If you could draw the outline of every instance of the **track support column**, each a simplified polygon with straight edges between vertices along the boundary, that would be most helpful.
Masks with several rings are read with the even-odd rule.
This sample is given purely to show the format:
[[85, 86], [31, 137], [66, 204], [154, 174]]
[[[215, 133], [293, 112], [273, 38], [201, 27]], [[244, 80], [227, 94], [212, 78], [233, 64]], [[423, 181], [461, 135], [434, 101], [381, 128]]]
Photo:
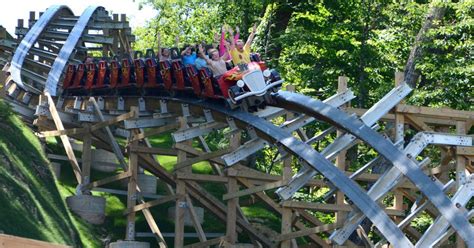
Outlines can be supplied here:
[[[178, 179], [176, 182], [176, 192], [177, 198], [176, 196], [175, 217], [175, 238], [174, 243], [175, 247], [184, 247], [184, 222], [185, 214], [187, 206], [185, 197], [186, 193], [186, 188], [185, 181]], [[179, 148], [177, 156], [177, 163], [184, 162], [187, 158], [187, 153]], [[186, 129], [188, 126], [186, 117], [179, 117], [178, 119], [180, 126], [180, 130]], [[176, 171], [177, 172], [191, 172], [192, 168], [191, 165], [183, 168]], [[188, 140], [183, 142], [184, 144], [188, 145], [192, 145], [192, 142]]]
[[[133, 209], [135, 207], [137, 199], [137, 191], [138, 161], [138, 154], [132, 151], [129, 154], [129, 164], [128, 168], [130, 175], [128, 184], [127, 205], [127, 209]], [[133, 241], [135, 238], [135, 224], [136, 212], [132, 210], [127, 216], [126, 239], [128, 241]], [[133, 118], [138, 118], [139, 114], [139, 111], [137, 107], [131, 107], [130, 111], [133, 112]], [[138, 146], [138, 141], [132, 141], [130, 146]]]
[[[338, 168], [342, 171], [346, 171], [346, 156], [347, 150], [342, 150], [336, 157], [336, 161], [335, 161], [337, 168]], [[346, 91], [347, 89], [348, 78], [344, 76], [339, 76], [338, 79], [338, 93], [340, 93]], [[337, 211], [335, 217], [336, 215], [336, 224], [342, 224], [345, 220], [347, 216], [347, 212], [339, 211]], [[336, 204], [339, 205], [344, 205], [344, 195], [341, 191], [337, 191], [336, 196]], [[339, 137], [343, 135], [342, 131], [337, 131], [337, 137]], [[342, 106], [348, 106], [346, 105], [348, 104], [344, 105]]]

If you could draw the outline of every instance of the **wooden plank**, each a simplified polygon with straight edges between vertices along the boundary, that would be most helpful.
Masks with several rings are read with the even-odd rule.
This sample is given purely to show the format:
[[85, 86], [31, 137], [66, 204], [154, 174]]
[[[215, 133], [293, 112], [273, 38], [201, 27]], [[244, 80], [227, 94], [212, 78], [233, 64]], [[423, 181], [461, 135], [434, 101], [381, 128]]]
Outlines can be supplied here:
[[[92, 145], [92, 136], [90, 132], [89, 132], [83, 135], [83, 141], [82, 162], [82, 184], [89, 184], [90, 180], [91, 169], [92, 157], [92, 151], [91, 153]], [[88, 129], [89, 124], [85, 124], [85, 128]]]
[[141, 146], [137, 145], [131, 145], [130, 144], [129, 149], [131, 152], [139, 153], [152, 154], [167, 155], [172, 156], [177, 156], [178, 154], [178, 152], [176, 150], [164, 148], [150, 147]]
[[[269, 206], [270, 210], [275, 212], [281, 215], [283, 208], [267, 195], [262, 192], [256, 192], [256, 196]], [[315, 225], [322, 225], [324, 224], [308, 213], [297, 209], [295, 212], [308, 222]], [[314, 242], [323, 247], [330, 247], [328, 243], [317, 235], [310, 235], [309, 238]], [[249, 188], [254, 186], [248, 179], [242, 178], [237, 178], [240, 183], [246, 187]], [[295, 219], [294, 226], [299, 229], [307, 228], [306, 224], [296, 220]]]
[[405, 116], [408, 122], [414, 126], [417, 130], [424, 131], [435, 131], [430, 127], [428, 126], [424, 121], [417, 117], [413, 114], [405, 114]]
[[113, 182], [124, 179], [130, 177], [130, 172], [126, 171], [128, 172], [124, 172], [117, 175], [112, 176], [95, 181], [88, 184], [84, 186], [84, 188], [89, 189], [91, 189], [97, 187]]
[[[80, 184], [82, 183], [82, 173], [78, 163], [70, 142], [68, 136], [64, 135], [61, 135], [60, 138], [62, 142], [70, 163], [71, 163], [77, 182]], [[50, 94], [46, 92], [45, 95], [47, 99], [51, 116], [52, 117], [54, 122], [57, 129], [58, 130], [65, 130], [64, 126], [60, 118], [54, 102]]]
[[153, 207], [159, 205], [175, 200], [178, 197], [175, 195], [171, 195], [169, 196], [165, 196], [158, 199], [136, 205], [132, 208], [125, 210], [124, 213], [126, 215], [133, 211], [134, 212], [136, 212]]
[[[119, 161], [121, 166], [125, 169], [128, 167], [121, 150], [110, 129], [108, 126], [105, 126], [106, 135], [114, 153]], [[106, 121], [95, 99], [96, 98], [91, 97], [90, 100], [92, 103], [94, 107], [94, 112], [95, 110], [96, 114], [101, 122], [105, 122]]]
[[71, 129], [62, 130], [46, 131], [40, 132], [38, 136], [41, 137], [52, 137], [64, 135], [75, 135], [84, 134], [91, 131], [85, 128], [73, 128]]
[[189, 180], [198, 181], [213, 182], [226, 183], [228, 182], [228, 178], [223, 176], [215, 175], [201, 174], [189, 173], [179, 172], [176, 174], [176, 178], [178, 179]]
[[[292, 209], [286, 208], [282, 208], [281, 215], [281, 233], [282, 235], [291, 233], [292, 229], [293, 223], [292, 224], [293, 213]], [[283, 160], [283, 170], [282, 177], [283, 175], [283, 180], [288, 180], [292, 178], [292, 167], [291, 169], [292, 158], [293, 157], [289, 156]], [[288, 239], [289, 240], [283, 240], [280, 245], [280, 248], [291, 248], [292, 244], [292, 242], [296, 242], [296, 240], [292, 240]], [[292, 116], [293, 115], [287, 114], [287, 119], [291, 118]]]
[[199, 219], [196, 212], [195, 211], [194, 206], [190, 197], [186, 193], [185, 200], [186, 198], [187, 208], [188, 210], [197, 234], [200, 241], [201, 242], [207, 241], [204, 231], [199, 221]]
[[275, 241], [279, 242], [291, 239], [295, 239], [295, 238], [307, 236], [311, 234], [315, 234], [327, 231], [333, 230], [342, 226], [342, 223], [338, 224], [334, 223], [332, 224], [328, 224], [311, 228], [307, 228], [302, 230], [286, 234], [278, 235], [280, 236], [276, 237]]
[[457, 147], [456, 149], [456, 153], [457, 155], [470, 156], [470, 157], [474, 156], [474, 147]]
[[190, 166], [196, 163], [218, 157], [230, 152], [230, 149], [228, 148], [220, 150], [219, 150], [212, 152], [207, 153], [191, 159], [188, 159], [184, 161], [177, 163], [174, 168], [174, 171], [181, 169], [185, 167]]
[[133, 136], [131, 140], [132, 141], [141, 140], [154, 135], [158, 135], [171, 130], [175, 129], [179, 127], [179, 124], [177, 123], [173, 123], [157, 128], [153, 128], [152, 130], [144, 132], [140, 132], [140, 133]]
[[[174, 247], [184, 247], [184, 219], [186, 204], [185, 196], [186, 194], [186, 182], [182, 180], [176, 180], [176, 193], [178, 196], [176, 201], [175, 210], [175, 232]], [[187, 156], [186, 152], [178, 149], [177, 158], [178, 163], [186, 160]], [[178, 117], [178, 121], [180, 125], [180, 129], [178, 130], [183, 130], [187, 128], [187, 121], [185, 117]], [[183, 168], [183, 172], [190, 172], [189, 169], [191, 168]], [[191, 145], [190, 141], [183, 141], [187, 145]]]
[[[182, 143], [176, 143], [174, 146], [175, 149], [180, 150], [195, 156], [201, 156], [206, 154], [206, 152], [200, 151], [194, 148], [190, 145], [189, 145]], [[225, 162], [222, 159], [218, 158], [212, 158], [211, 161], [219, 164], [225, 166]]]
[[[348, 212], [353, 211], [353, 208], [349, 205], [330, 204], [320, 203], [307, 202], [291, 201], [284, 201], [280, 204], [284, 207], [293, 208], [297, 208], [311, 210], [315, 210], [324, 212], [328, 212], [341, 211]], [[399, 216], [405, 216], [405, 212], [400, 210], [397, 210], [386, 208], [385, 211], [388, 215]]]
[[[335, 163], [337, 168], [342, 171], [346, 171], [346, 157], [347, 151], [348, 150], [344, 149], [337, 154]], [[348, 77], [340, 77], [342, 76], [338, 77], [338, 88], [337, 93], [341, 93], [347, 90]], [[340, 224], [344, 222], [346, 220], [347, 214], [347, 213], [343, 211], [339, 211], [335, 213], [335, 219], [336, 223]], [[336, 199], [336, 203], [337, 205], [341, 205], [345, 203], [345, 198], [344, 193], [338, 190], [335, 195]], [[340, 137], [345, 134], [339, 130], [338, 129], [336, 133], [337, 137]], [[347, 107], [347, 105], [346, 104], [341, 107]]]
[[227, 200], [244, 196], [267, 190], [276, 188], [281, 187], [288, 184], [288, 180], [282, 180], [280, 181], [274, 182], [254, 187], [231, 193], [230, 192], [226, 194], [223, 195], [223, 200]]
[[47, 242], [30, 239], [9, 235], [4, 234], [0, 234], [0, 248], [66, 248], [71, 247], [71, 246], [49, 243]]
[[448, 108], [436, 108], [416, 106], [409, 105], [403, 104], [399, 104], [396, 109], [396, 112], [407, 114], [415, 114], [418, 116], [433, 117], [441, 119], [446, 119], [462, 121], [470, 121], [474, 120], [474, 111], [468, 111], [456, 110]]
[[[137, 200], [136, 193], [137, 195], [137, 189], [138, 167], [138, 157], [137, 153], [133, 152], [129, 152], [129, 161], [128, 168], [129, 176], [127, 198], [127, 209], [132, 209], [135, 207]], [[136, 211], [130, 211], [127, 215], [126, 240], [135, 240], [135, 231]], [[137, 107], [132, 107], [130, 112], [134, 115], [131, 115], [136, 118], [139, 116], [139, 111]], [[134, 145], [138, 145], [138, 141], [135, 141], [130, 144]]]
[[[239, 198], [236, 197], [232, 198], [225, 199], [223, 200], [228, 200], [227, 203], [227, 211], [226, 230], [226, 234], [227, 238], [226, 241], [233, 245], [237, 242], [236, 224], [237, 214], [237, 209], [238, 199]], [[233, 177], [229, 177], [228, 186], [228, 193], [225, 195], [229, 195], [235, 194], [238, 190], [237, 180]]]
[[90, 129], [91, 131], [95, 131], [106, 127], [117, 123], [131, 118], [135, 115], [131, 112], [127, 112], [127, 113], [114, 117], [105, 121], [102, 121], [99, 123], [92, 125]]
[[[461, 155], [457, 155], [456, 158], [456, 178], [457, 188], [459, 189], [466, 179], [465, 178], [469, 175], [466, 175], [466, 169], [467, 159]], [[457, 121], [456, 126], [456, 134], [465, 135], [467, 132], [466, 126], [467, 128], [466, 122], [462, 121]], [[462, 238], [457, 234], [456, 235], [456, 248], [462, 248], [466, 247], [466, 245]]]
[[225, 241], [225, 237], [220, 237], [216, 238], [202, 242], [197, 243], [189, 245], [184, 246], [184, 248], [201, 248], [208, 247], [214, 245], [218, 245], [218, 247], [221, 247], [221, 244]]

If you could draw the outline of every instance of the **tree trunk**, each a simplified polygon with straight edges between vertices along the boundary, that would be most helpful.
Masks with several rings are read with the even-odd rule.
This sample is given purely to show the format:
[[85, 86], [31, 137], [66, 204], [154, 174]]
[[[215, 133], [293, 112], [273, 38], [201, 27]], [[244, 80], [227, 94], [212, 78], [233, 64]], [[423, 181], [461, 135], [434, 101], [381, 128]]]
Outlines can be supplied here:
[[445, 10], [444, 8], [436, 7], [432, 7], [424, 23], [418, 33], [415, 40], [414, 45], [411, 51], [404, 70], [405, 76], [405, 81], [411, 88], [416, 88], [416, 82], [419, 74], [416, 71], [416, 63], [418, 59], [422, 56], [423, 52], [421, 45], [422, 43], [427, 41], [426, 34], [428, 30], [434, 26], [436, 20], [441, 20], [444, 14]]

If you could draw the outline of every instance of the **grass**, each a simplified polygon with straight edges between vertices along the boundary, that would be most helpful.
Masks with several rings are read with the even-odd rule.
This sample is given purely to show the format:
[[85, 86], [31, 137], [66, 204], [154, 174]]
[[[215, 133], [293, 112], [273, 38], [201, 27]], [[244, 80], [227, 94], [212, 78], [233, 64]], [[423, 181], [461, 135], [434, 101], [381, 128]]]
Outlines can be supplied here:
[[68, 211], [49, 167], [49, 163], [42, 151], [40, 143], [34, 134], [14, 115], [6, 104], [0, 101], [0, 200], [3, 204], [0, 204], [0, 229], [3, 233], [56, 243], [71, 245], [75, 247], [93, 247], [98, 244], [95, 240], [87, 239], [89, 227], [80, 220], [74, 218]]

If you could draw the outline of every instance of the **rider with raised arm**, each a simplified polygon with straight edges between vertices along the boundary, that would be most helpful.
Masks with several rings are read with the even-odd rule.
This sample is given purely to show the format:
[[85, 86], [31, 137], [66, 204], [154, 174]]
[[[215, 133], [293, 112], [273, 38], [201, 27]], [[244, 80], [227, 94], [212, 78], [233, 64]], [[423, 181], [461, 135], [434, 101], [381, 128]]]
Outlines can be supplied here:
[[[239, 39], [235, 41], [231, 38], [230, 53], [234, 65], [242, 64], [246, 64], [251, 62], [250, 57], [250, 48], [254, 38], [256, 31], [256, 24], [254, 24], [253, 27], [252, 31], [244, 45], [243, 40]], [[233, 30], [229, 28], [230, 36], [233, 37]]]

